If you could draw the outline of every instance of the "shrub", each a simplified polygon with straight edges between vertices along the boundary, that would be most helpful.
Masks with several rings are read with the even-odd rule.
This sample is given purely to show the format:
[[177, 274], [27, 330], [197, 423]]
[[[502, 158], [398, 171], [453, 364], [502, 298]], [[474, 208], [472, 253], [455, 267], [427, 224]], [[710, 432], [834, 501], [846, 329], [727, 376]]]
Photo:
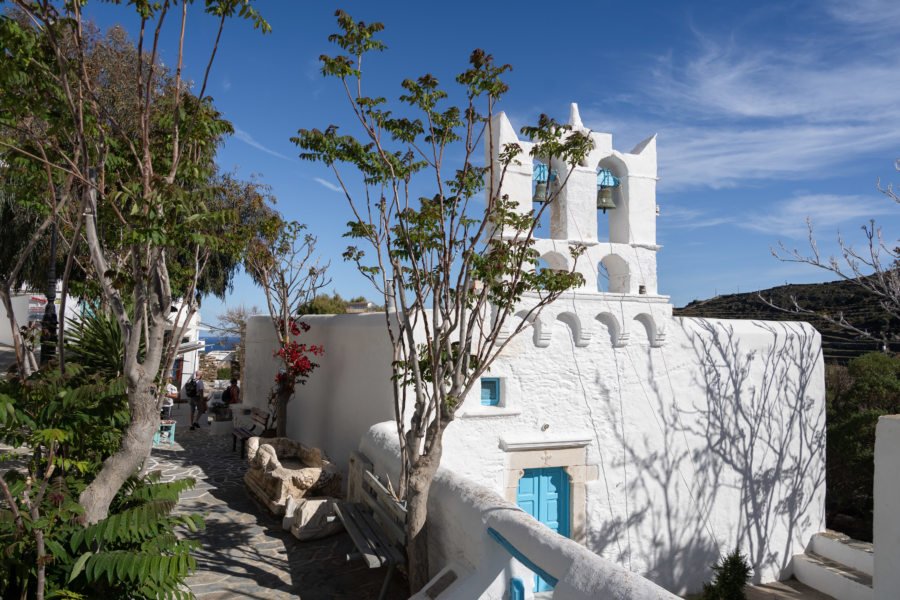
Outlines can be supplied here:
[[712, 566], [714, 577], [712, 583], [704, 584], [702, 596], [703, 600], [745, 600], [744, 588], [750, 580], [751, 570], [746, 558], [739, 550], [736, 549]]
[[[93, 373], [101, 374], [107, 377], [116, 377], [122, 374], [124, 368], [123, 341], [118, 321], [99, 307], [88, 305], [79, 320], [68, 319], [66, 327], [66, 344], [65, 348], [67, 360], [78, 363]], [[144, 345], [142, 340], [139, 352], [142, 357]]]
[[17, 458], [25, 462], [0, 475], [0, 548], [5, 548], [0, 567], [0, 598], [36, 597], [40, 588], [47, 597], [125, 599], [152, 598], [191, 598], [190, 592], [182, 591], [185, 578], [196, 566], [191, 554], [198, 543], [180, 540], [176, 535], [180, 529], [196, 530], [204, 525], [199, 515], [172, 515], [179, 493], [194, 486], [190, 478], [162, 484], [158, 473], [145, 478], [132, 477], [119, 489], [106, 518], [85, 528], [80, 518], [84, 512], [76, 500], [97, 472], [103, 460], [116, 451], [129, 417], [122, 377], [108, 380], [71, 363], [65, 374], [54, 368], [39, 371], [26, 380], [0, 381], [0, 438], [26, 453], [0, 453], [0, 462]]
[[[8, 509], [0, 509], [0, 542], [6, 550], [0, 565], [0, 594], [4, 597], [31, 597], [36, 584], [38, 565], [43, 565], [46, 597], [85, 598], [103, 598], [109, 600], [192, 598], [192, 593], [183, 590], [185, 579], [197, 566], [191, 552], [199, 547], [198, 542], [178, 539], [178, 529], [198, 530], [204, 524], [199, 515], [172, 515], [179, 493], [194, 486], [194, 480], [186, 479], [160, 484], [158, 472], [142, 480], [132, 476], [119, 492], [106, 519], [85, 528], [78, 520], [83, 511], [75, 499], [85, 484], [77, 478], [56, 476], [45, 487], [32, 485], [33, 475], [10, 471], [3, 475], [3, 485], [12, 497], [21, 518]], [[39, 533], [44, 549], [42, 555], [37, 543]]]
[[874, 480], [874, 455], [875, 429], [880, 416], [900, 412], [900, 359], [881, 353], [870, 353], [851, 360], [846, 369], [831, 366], [826, 372], [827, 402], [827, 442], [826, 449], [827, 503], [829, 514], [845, 514], [860, 519], [863, 525], [860, 531], [851, 532], [856, 536], [865, 538], [871, 535], [872, 488]]

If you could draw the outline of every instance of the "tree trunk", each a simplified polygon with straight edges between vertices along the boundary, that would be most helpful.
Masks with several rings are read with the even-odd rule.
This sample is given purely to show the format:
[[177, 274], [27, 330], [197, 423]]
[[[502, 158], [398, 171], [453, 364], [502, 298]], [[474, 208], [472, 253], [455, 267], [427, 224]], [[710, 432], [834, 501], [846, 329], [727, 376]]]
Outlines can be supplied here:
[[414, 595], [426, 585], [430, 578], [429, 573], [427, 530], [427, 503], [431, 484], [440, 462], [441, 450], [437, 443], [430, 453], [419, 458], [410, 470], [409, 477], [407, 501], [407, 522], [406, 526], [408, 567], [410, 594]]
[[151, 389], [152, 378], [142, 377], [136, 386], [128, 385], [128, 401], [130, 410], [131, 422], [126, 430], [119, 450], [103, 462], [102, 468], [95, 479], [82, 493], [79, 498], [79, 503], [85, 510], [84, 523], [93, 524], [107, 516], [109, 505], [127, 478], [137, 472], [146, 457], [159, 424], [159, 414], [156, 408], [156, 399]]
[[286, 437], [286, 429], [287, 405], [293, 394], [293, 390], [286, 388], [280, 388], [276, 398], [275, 414], [276, 424], [276, 435], [279, 437]]
[[11, 331], [19, 372], [19, 377], [24, 378], [30, 376], [34, 369], [35, 360], [33, 356], [29, 356], [30, 352], [26, 347], [17, 323], [15, 317], [11, 301], [11, 292], [9, 286], [4, 284], [0, 284], [0, 299], [6, 311]]

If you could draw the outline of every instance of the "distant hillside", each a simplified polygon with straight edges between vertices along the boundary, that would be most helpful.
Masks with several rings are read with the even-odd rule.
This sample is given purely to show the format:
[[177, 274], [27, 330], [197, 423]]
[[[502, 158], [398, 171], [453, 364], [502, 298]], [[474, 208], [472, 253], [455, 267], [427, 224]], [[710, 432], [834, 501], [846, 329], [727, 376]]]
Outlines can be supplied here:
[[[850, 332], [834, 326], [820, 319], [781, 312], [765, 305], [759, 298], [760, 294], [779, 306], [791, 306], [791, 296], [796, 297], [801, 306], [812, 310], [836, 312], [841, 309], [847, 318], [859, 328], [876, 333], [889, 328], [894, 332], [900, 331], [900, 321], [885, 313], [874, 296], [867, 293], [858, 286], [844, 281], [816, 284], [787, 285], [756, 292], [718, 296], [707, 300], [694, 301], [682, 308], [675, 308], [675, 316], [739, 319], [788, 320], [808, 321], [822, 333], [823, 351], [826, 361], [845, 362], [863, 353], [880, 350], [880, 345], [872, 341], [858, 339]], [[895, 351], [900, 351], [900, 344], [891, 347]]]

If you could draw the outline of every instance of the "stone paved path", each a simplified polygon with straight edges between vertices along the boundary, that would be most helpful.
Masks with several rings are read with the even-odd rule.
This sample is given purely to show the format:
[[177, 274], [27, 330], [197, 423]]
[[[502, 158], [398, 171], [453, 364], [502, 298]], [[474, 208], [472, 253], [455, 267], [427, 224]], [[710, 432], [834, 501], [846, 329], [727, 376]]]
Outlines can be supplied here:
[[[197, 479], [196, 488], [186, 492], [178, 503], [181, 510], [206, 513], [206, 530], [193, 535], [203, 546], [197, 555], [198, 571], [187, 582], [199, 600], [218, 600], [241, 598], [273, 600], [292, 599], [312, 600], [377, 598], [386, 570], [365, 568], [362, 560], [346, 561], [345, 555], [355, 550], [346, 532], [313, 542], [300, 542], [281, 529], [281, 522], [270, 515], [249, 497], [242, 482], [247, 463], [231, 451], [231, 436], [212, 436], [208, 427], [193, 431], [181, 426], [187, 419], [185, 405], [178, 405], [173, 416], [180, 422], [176, 427], [175, 444], [155, 446], [151, 454], [150, 470], [161, 470], [166, 480], [187, 476]], [[394, 599], [406, 598], [404, 578], [398, 574], [394, 578], [388, 597]]]

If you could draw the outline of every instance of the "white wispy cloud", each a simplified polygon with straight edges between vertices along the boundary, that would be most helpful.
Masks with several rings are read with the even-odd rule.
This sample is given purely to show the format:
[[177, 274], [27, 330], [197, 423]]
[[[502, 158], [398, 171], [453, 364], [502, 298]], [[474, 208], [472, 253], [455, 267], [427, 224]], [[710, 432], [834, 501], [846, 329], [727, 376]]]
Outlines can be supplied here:
[[291, 158], [283, 154], [273, 150], [256, 141], [249, 133], [238, 128], [235, 129], [234, 137], [239, 140], [259, 150], [274, 156], [287, 160], [292, 160]]
[[762, 177], [784, 180], [801, 179], [829, 174], [861, 153], [882, 152], [891, 158], [897, 151], [900, 134], [900, 111], [896, 110], [898, 93], [893, 83], [900, 80], [900, 55], [897, 32], [884, 24], [900, 21], [900, 3], [874, 0], [830, 1], [813, 16], [824, 30], [810, 27], [807, 39], [749, 41], [734, 33], [715, 36], [695, 31], [696, 47], [689, 55], [659, 57], [647, 80], [638, 86], [645, 114], [636, 115], [630, 110], [625, 118], [583, 106], [586, 124], [600, 123], [624, 142], [641, 139], [655, 130], [659, 135], [661, 189], [669, 191], [701, 187], [724, 188]]
[[667, 206], [662, 209], [662, 214], [665, 218], [665, 226], [684, 229], [694, 229], [710, 227], [715, 227], [735, 222], [735, 217], [723, 217], [711, 216], [702, 211], [694, 209], [686, 208], [676, 205]]
[[865, 33], [877, 35], [887, 34], [896, 36], [896, 25], [900, 18], [900, 5], [894, 0], [831, 0], [825, 4], [827, 12], [835, 19], [851, 26], [859, 27]]
[[796, 196], [776, 203], [773, 210], [737, 221], [738, 226], [747, 229], [791, 239], [803, 239], [808, 236], [807, 217], [816, 231], [829, 232], [839, 229], [843, 224], [855, 229], [872, 218], [896, 213], [896, 204], [884, 197], [855, 195], [810, 194]]
[[322, 178], [316, 177], [313, 180], [330, 190], [336, 192], [343, 192], [342, 188], [339, 186]]

